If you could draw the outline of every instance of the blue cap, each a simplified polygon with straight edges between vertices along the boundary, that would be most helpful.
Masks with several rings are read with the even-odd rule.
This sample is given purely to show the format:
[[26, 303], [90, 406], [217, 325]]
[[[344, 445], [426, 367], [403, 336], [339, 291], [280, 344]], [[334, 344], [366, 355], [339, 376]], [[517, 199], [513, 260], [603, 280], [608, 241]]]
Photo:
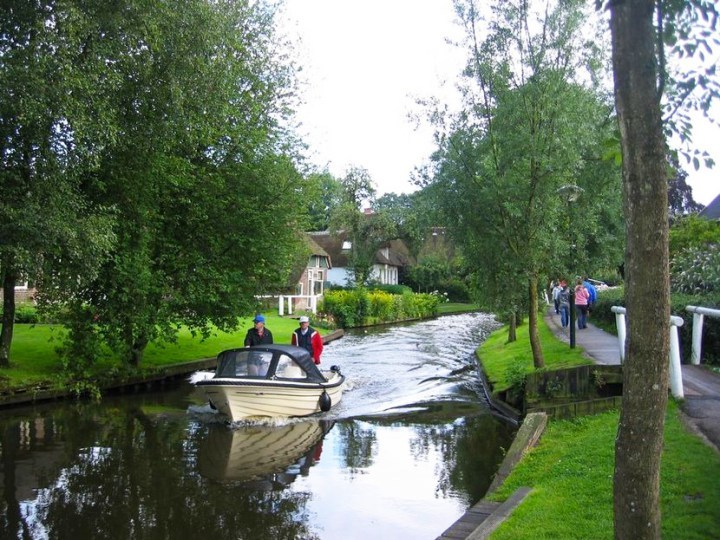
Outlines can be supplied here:
[[265, 318], [263, 315], [259, 314], [255, 316], [254, 321], [255, 323], [262, 322], [264, 323], [265, 322]]

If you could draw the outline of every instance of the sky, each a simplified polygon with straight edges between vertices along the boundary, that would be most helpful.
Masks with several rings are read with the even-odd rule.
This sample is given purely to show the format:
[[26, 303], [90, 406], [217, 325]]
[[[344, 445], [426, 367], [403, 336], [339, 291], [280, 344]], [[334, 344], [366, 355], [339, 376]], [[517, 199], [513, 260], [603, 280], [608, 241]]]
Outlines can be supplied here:
[[[298, 110], [299, 133], [308, 145], [310, 161], [321, 170], [326, 169], [336, 177], [343, 177], [350, 167], [361, 167], [367, 169], [380, 195], [390, 192], [407, 193], [416, 189], [411, 180], [413, 170], [427, 162], [434, 149], [433, 128], [425, 121], [418, 123], [414, 118], [423, 116], [416, 99], [436, 97], [453, 105], [459, 101], [453, 84], [463, 67], [465, 52], [447, 42], [460, 40], [461, 30], [456, 24], [451, 0], [286, 0], [281, 17], [281, 28], [296, 44], [296, 59], [303, 69], [300, 74], [302, 102]], [[695, 140], [706, 144], [717, 164], [714, 170], [701, 169], [697, 173], [690, 165], [684, 166], [696, 201], [708, 205], [720, 192], [720, 127], [711, 125], [707, 120], [699, 120], [695, 127]], [[713, 109], [714, 118], [720, 121], [720, 105]]]

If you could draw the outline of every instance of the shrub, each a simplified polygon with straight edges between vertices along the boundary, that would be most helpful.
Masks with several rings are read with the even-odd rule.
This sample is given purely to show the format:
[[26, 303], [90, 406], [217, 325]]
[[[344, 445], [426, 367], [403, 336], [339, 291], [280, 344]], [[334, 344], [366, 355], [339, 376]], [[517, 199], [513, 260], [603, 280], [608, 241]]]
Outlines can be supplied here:
[[711, 244], [703, 247], [690, 247], [675, 255], [671, 261], [671, 285], [673, 292], [693, 294], [720, 291], [720, 244]]
[[388, 293], [392, 295], [397, 295], [402, 294], [406, 292], [412, 292], [411, 288], [405, 285], [378, 285], [372, 288], [375, 291], [380, 291]]
[[[41, 318], [36, 307], [31, 304], [26, 304], [25, 303], [16, 305], [15, 311], [14, 322], [20, 324], [35, 324], [41, 322]], [[0, 318], [2, 315], [2, 310], [0, 307]]]
[[466, 283], [460, 279], [450, 279], [439, 284], [439, 291], [447, 293], [449, 302], [470, 303], [470, 292]]
[[334, 290], [326, 292], [320, 309], [328, 319], [332, 318], [338, 326], [343, 328], [431, 316], [437, 313], [438, 300], [435, 296], [428, 294], [415, 294], [407, 291], [398, 295], [392, 295], [386, 292], [376, 290], [369, 292], [365, 289], [359, 288], [352, 290]]

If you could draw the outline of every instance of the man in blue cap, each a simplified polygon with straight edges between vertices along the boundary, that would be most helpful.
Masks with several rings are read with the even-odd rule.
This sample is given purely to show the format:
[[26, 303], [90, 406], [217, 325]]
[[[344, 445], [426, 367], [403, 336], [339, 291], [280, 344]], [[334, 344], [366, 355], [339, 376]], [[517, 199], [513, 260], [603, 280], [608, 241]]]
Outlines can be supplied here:
[[246, 347], [250, 347], [258, 345], [266, 345], [273, 344], [273, 336], [269, 329], [265, 328], [265, 319], [263, 315], [259, 314], [254, 317], [254, 327], [248, 330], [245, 339], [244, 344]]

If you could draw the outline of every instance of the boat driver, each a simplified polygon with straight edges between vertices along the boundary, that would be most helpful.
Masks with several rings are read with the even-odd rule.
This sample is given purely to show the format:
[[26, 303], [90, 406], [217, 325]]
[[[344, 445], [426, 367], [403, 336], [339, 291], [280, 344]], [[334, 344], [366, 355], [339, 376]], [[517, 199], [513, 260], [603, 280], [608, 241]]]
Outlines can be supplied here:
[[[251, 347], [261, 345], [269, 345], [273, 344], [273, 337], [271, 331], [265, 327], [265, 319], [263, 315], [259, 314], [254, 317], [254, 327], [248, 330], [244, 343], [245, 347]], [[264, 376], [267, 370], [267, 365], [263, 366], [263, 352], [251, 353], [248, 358], [248, 375], [255, 375]]]

